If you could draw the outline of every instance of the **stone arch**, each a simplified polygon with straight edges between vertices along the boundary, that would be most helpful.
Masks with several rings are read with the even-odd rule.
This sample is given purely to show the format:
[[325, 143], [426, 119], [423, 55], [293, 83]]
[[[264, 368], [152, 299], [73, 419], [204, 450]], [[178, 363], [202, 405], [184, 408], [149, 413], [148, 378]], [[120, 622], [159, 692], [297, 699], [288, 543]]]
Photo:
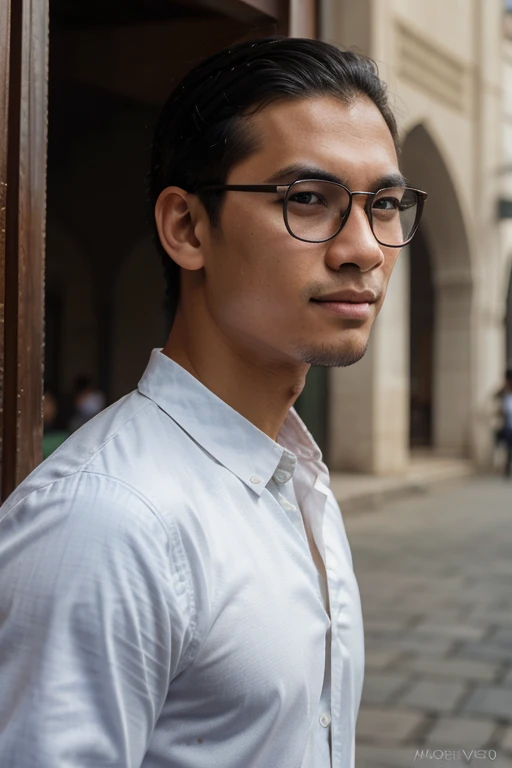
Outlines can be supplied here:
[[460, 196], [438, 143], [424, 124], [418, 124], [407, 133], [402, 143], [402, 169], [412, 185], [430, 192], [421, 227], [421, 234], [429, 252], [435, 297], [435, 314], [433, 326], [433, 381], [432, 446], [439, 451], [463, 456], [471, 453], [471, 326], [473, 283], [469, 239]]

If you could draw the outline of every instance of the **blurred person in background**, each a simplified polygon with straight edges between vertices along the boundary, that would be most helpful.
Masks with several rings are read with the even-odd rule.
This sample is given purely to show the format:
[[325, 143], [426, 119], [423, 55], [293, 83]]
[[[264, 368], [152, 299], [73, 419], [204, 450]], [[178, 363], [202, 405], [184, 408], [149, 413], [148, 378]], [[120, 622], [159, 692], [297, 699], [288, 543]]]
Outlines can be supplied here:
[[3, 662], [0, 684], [0, 755], [9, 768], [103, 765], [157, 768], [355, 768], [355, 728], [363, 686], [364, 646], [360, 598], [342, 515], [329, 485], [329, 473], [315, 442], [293, 407], [311, 365], [348, 367], [363, 357], [400, 250], [415, 234], [426, 194], [408, 186], [397, 165], [398, 130], [374, 62], [314, 39], [265, 38], [236, 45], [201, 62], [175, 89], [162, 112], [154, 137], [149, 189], [167, 284], [172, 327], [165, 348], [154, 350], [137, 388], [78, 429], [60, 451], [30, 474], [5, 503], [0, 533], [0, 652]]
[[45, 384], [43, 398], [43, 430], [42, 451], [43, 459], [45, 459], [58, 447], [66, 440], [70, 433], [68, 429], [63, 428], [59, 401], [53, 388], [50, 384]]
[[508, 369], [506, 373], [505, 381], [501, 396], [501, 404], [503, 416], [503, 427], [502, 431], [503, 439], [506, 449], [505, 475], [508, 479], [512, 473], [512, 370]]
[[54, 393], [53, 388], [46, 384], [45, 383], [43, 397], [43, 426], [45, 432], [51, 431], [57, 418], [58, 410], [57, 399]]
[[507, 369], [504, 382], [498, 391], [493, 395], [492, 420], [492, 426], [494, 437], [494, 448], [493, 463], [497, 471], [504, 472], [505, 477], [510, 477], [512, 473], [512, 369]]
[[76, 430], [104, 409], [106, 404], [106, 398], [103, 392], [94, 386], [92, 378], [83, 374], [76, 377], [74, 381], [73, 412], [69, 420], [69, 428], [72, 432]]

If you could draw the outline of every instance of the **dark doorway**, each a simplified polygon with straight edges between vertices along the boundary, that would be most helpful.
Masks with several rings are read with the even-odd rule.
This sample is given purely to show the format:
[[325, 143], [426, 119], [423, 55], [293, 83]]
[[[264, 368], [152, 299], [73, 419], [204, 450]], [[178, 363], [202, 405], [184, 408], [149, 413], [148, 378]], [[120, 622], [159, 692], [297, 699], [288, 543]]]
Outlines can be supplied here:
[[512, 369], [512, 270], [511, 270], [508, 283], [508, 287], [506, 303], [506, 314], [505, 318], [506, 328], [506, 366], [507, 370]]
[[[0, 83], [3, 87], [4, 127], [0, 141], [1, 198], [5, 236], [0, 244], [0, 299], [4, 306], [3, 338], [0, 347], [0, 373], [2, 396], [0, 461], [3, 499], [41, 461], [43, 428], [43, 370], [61, 392], [77, 372], [91, 374], [107, 392], [112, 389], [112, 354], [115, 307], [112, 302], [118, 274], [111, 261], [121, 266], [126, 253], [130, 257], [145, 234], [135, 238], [130, 213], [123, 205], [138, 184], [153, 118], [176, 81], [201, 58], [244, 38], [283, 34], [315, 38], [316, 0], [290, 4], [290, 0], [25, 0], [8, 0], [0, 5]], [[44, 350], [44, 305], [48, 311], [46, 356]], [[104, 216], [117, 205], [123, 216]], [[45, 257], [52, 276], [45, 286]], [[123, 390], [132, 388], [132, 383], [121, 374]], [[75, 273], [72, 292], [66, 279], [70, 271]], [[46, 252], [46, 234], [52, 231], [52, 240]], [[124, 179], [129, 177], [131, 187], [125, 189]], [[148, 348], [159, 341], [148, 338]]]
[[328, 368], [312, 366], [307, 375], [306, 386], [296, 402], [295, 408], [313, 436], [323, 454], [323, 459], [327, 464], [329, 460], [327, 453], [328, 440], [327, 429], [328, 399]]
[[55, 395], [60, 396], [59, 388], [61, 364], [60, 361], [62, 346], [62, 328], [63, 302], [60, 294], [51, 290], [47, 290], [45, 298], [45, 382], [48, 387]]
[[411, 447], [431, 447], [433, 443], [433, 417], [434, 397], [433, 393], [435, 297], [432, 269], [432, 262], [427, 241], [421, 227], [410, 246], [410, 443]]
[[[275, 34], [280, 24], [265, 11], [266, 4], [232, 0], [220, 3], [195, 1], [141, 0], [50, 0], [50, 35], [47, 227], [47, 272], [64, 297], [69, 297], [79, 281], [78, 264], [88, 276], [81, 301], [64, 301], [59, 318], [64, 329], [60, 349], [56, 351], [55, 321], [56, 311], [50, 301], [48, 319], [52, 342], [46, 346], [45, 364], [58, 390], [66, 392], [77, 375], [88, 375], [105, 392], [109, 403], [136, 387], [152, 348], [164, 345], [168, 330], [163, 307], [164, 281], [159, 259], [152, 244], [150, 217], [146, 204], [145, 188], [153, 126], [161, 106], [176, 83], [200, 59], [240, 39]], [[140, 277], [133, 271], [136, 258]]]

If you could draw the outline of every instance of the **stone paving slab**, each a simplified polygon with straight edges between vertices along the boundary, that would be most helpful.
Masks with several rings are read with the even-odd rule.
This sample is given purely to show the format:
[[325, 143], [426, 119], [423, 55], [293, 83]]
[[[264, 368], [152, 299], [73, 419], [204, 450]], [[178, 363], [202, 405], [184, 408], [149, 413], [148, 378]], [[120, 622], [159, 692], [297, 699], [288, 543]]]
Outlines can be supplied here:
[[455, 622], [465, 623], [471, 626], [475, 626], [479, 628], [484, 626], [487, 627], [487, 621], [482, 620], [482, 618], [478, 616], [473, 620], [464, 609], [459, 606], [458, 608], [449, 608], [443, 609], [439, 608], [427, 611], [428, 613], [416, 611], [415, 615], [414, 626], [418, 626], [422, 622], [427, 620], [437, 624], [451, 624]]
[[367, 647], [373, 650], [389, 650], [415, 652], [429, 655], [433, 654], [435, 655], [446, 654], [453, 649], [455, 644], [453, 640], [444, 638], [440, 638], [425, 635], [419, 636], [408, 635], [399, 637], [390, 637], [368, 634], [366, 638], [367, 642]]
[[502, 749], [504, 749], [512, 753], [512, 726], [509, 726], [505, 731], [502, 738], [501, 745]]
[[430, 746], [434, 745], [447, 746], [468, 751], [470, 749], [482, 749], [487, 743], [492, 742], [492, 738], [498, 728], [492, 720], [448, 717], [440, 719], [426, 736], [426, 744]]
[[[512, 768], [512, 758], [505, 754], [501, 752], [497, 751], [497, 759], [491, 762], [490, 757], [485, 760], [478, 760], [478, 763], [474, 760], [473, 763], [474, 768], [479, 764], [483, 768]], [[466, 761], [466, 767], [468, 764]], [[450, 767], [454, 768], [454, 766]]]
[[411, 688], [402, 696], [398, 700], [399, 705], [404, 709], [415, 708], [435, 712], [453, 712], [458, 702], [460, 702], [467, 691], [467, 686], [461, 682], [444, 682], [429, 680], [422, 680], [413, 684]]
[[365, 668], [368, 670], [383, 670], [397, 662], [402, 656], [401, 650], [368, 650], [367, 648], [365, 655]]
[[395, 618], [392, 619], [388, 618], [379, 619], [371, 617], [364, 622], [365, 632], [369, 634], [396, 634], [402, 632], [407, 629], [408, 625], [410, 624], [410, 620], [405, 617], [400, 622]]
[[431, 658], [423, 656], [407, 657], [401, 661], [399, 668], [402, 669], [420, 673], [426, 676], [457, 679], [471, 681], [484, 681], [489, 682], [495, 680], [499, 674], [501, 666], [497, 664], [492, 664], [475, 660], [451, 658]]
[[436, 623], [428, 619], [419, 623], [414, 629], [414, 634], [419, 634], [434, 635], [438, 637], [446, 637], [461, 640], [481, 640], [488, 630], [487, 627], [482, 626], [478, 627], [470, 625], [441, 623]]
[[512, 647], [505, 647], [493, 644], [489, 641], [485, 642], [475, 643], [470, 642], [464, 643], [458, 648], [457, 653], [460, 656], [473, 658], [495, 663], [500, 662], [512, 664]]
[[366, 672], [363, 688], [362, 697], [363, 704], [382, 704], [389, 700], [409, 683], [410, 678], [407, 674], [395, 672]]
[[424, 721], [423, 714], [397, 710], [391, 711], [385, 708], [361, 706], [357, 723], [357, 736], [363, 740], [384, 743], [394, 743], [402, 741], [412, 735]]
[[483, 624], [490, 626], [495, 626], [512, 627], [512, 611], [508, 614], [502, 610], [498, 610], [494, 608], [488, 608], [484, 606], [479, 606], [466, 617], [467, 622], [471, 624], [475, 624], [479, 626]]
[[492, 645], [496, 645], [501, 646], [508, 648], [512, 648], [512, 627], [500, 627], [495, 629], [489, 637], [489, 641]]
[[463, 708], [464, 712], [477, 714], [486, 715], [490, 718], [497, 718], [512, 721], [512, 686], [506, 686], [500, 687], [494, 686], [478, 686], [470, 695]]
[[[416, 749], [410, 746], [390, 748], [392, 747], [369, 745], [365, 744], [358, 747], [356, 751], [356, 768], [420, 768], [429, 766], [433, 763], [437, 766], [437, 761], [421, 761], [415, 760]], [[454, 768], [453, 763], [451, 768]]]

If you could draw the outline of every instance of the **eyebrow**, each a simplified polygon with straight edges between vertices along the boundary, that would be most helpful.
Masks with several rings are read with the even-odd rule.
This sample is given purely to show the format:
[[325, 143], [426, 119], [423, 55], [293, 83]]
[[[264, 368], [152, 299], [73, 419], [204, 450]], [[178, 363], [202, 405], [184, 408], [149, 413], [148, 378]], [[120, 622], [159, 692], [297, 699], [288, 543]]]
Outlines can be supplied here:
[[[349, 187], [346, 178], [332, 173], [321, 168], [312, 166], [295, 163], [282, 168], [267, 179], [265, 183], [274, 184], [281, 182], [284, 184], [303, 179], [316, 179], [334, 182]], [[392, 172], [383, 175], [374, 180], [371, 186], [372, 188], [365, 191], [377, 191], [384, 188], [395, 187], [408, 187], [408, 180], [399, 172]]]

